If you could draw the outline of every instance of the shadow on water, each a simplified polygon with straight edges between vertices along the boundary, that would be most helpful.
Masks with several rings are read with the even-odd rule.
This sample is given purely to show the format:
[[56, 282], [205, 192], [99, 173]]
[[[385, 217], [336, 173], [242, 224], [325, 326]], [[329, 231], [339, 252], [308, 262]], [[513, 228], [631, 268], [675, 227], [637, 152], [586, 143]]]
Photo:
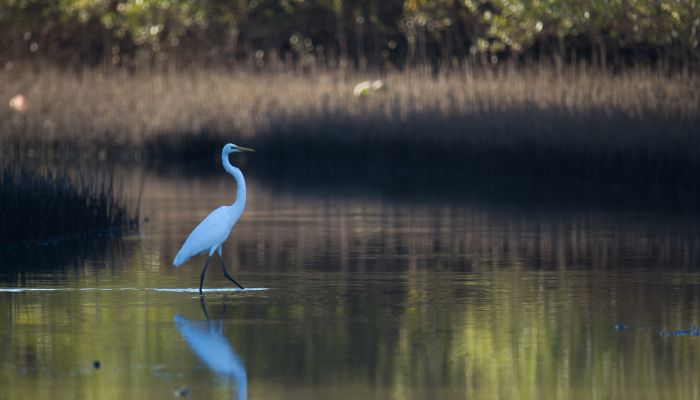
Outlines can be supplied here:
[[197, 132], [165, 132], [148, 138], [144, 146], [147, 162], [186, 163], [188, 169], [197, 169], [195, 160], [217, 158], [222, 145], [229, 141], [258, 149], [259, 153], [249, 159], [256, 170], [268, 170], [267, 174], [363, 177], [384, 176], [388, 178], [406, 175], [429, 179], [438, 176], [557, 182], [570, 181], [591, 184], [673, 188], [686, 187], [698, 188], [696, 176], [700, 173], [697, 144], [693, 138], [697, 128], [697, 119], [680, 119], [657, 115], [648, 115], [632, 118], [618, 110], [598, 109], [576, 114], [556, 107], [546, 110], [532, 107], [524, 109], [447, 115], [429, 111], [390, 121], [369, 111], [360, 118], [336, 114], [271, 117], [265, 128], [253, 135], [223, 132], [215, 128], [203, 128]]
[[[391, 272], [415, 269], [429, 271], [439, 268], [464, 272], [484, 271], [495, 265], [509, 266], [515, 263], [530, 270], [585, 269], [609, 270], [633, 268], [696, 271], [700, 257], [700, 196], [692, 189], [601, 184], [503, 179], [479, 179], [438, 174], [385, 172], [375, 174], [346, 168], [299, 169], [281, 167], [262, 151], [245, 157], [232, 156], [230, 160], [244, 171], [249, 188], [251, 214], [247, 214], [236, 228], [236, 238], [228, 244], [230, 261], [243, 271], [286, 271], [289, 265], [298, 265], [313, 271]], [[232, 201], [235, 191], [233, 181], [215, 161], [191, 161], [209, 165], [206, 173], [163, 169], [154, 178], [169, 182], [175, 187], [194, 188], [197, 193], [221, 193], [216, 205]], [[163, 248], [165, 253], [174, 253], [175, 248]], [[188, 203], [202, 196], [187, 197]]]
[[487, 178], [445, 174], [405, 173], [370, 172], [320, 169], [313, 171], [299, 171], [263, 169], [250, 172], [251, 179], [256, 179], [278, 192], [315, 196], [325, 198], [377, 198], [400, 203], [453, 205], [464, 204], [531, 211], [538, 208], [561, 210], [640, 211], [662, 211], [666, 213], [700, 212], [700, 192], [686, 188], [667, 188], [655, 186], [620, 185], [607, 183], [589, 183], [577, 181], [545, 181], [529, 179]]
[[190, 348], [207, 367], [222, 378], [231, 378], [236, 390], [236, 400], [243, 400], [247, 399], [247, 374], [244, 364], [223, 334], [223, 318], [226, 310], [225, 302], [218, 320], [210, 319], [205, 301], [201, 297], [201, 306], [207, 320], [199, 321], [189, 320], [179, 315], [175, 315], [174, 319], [177, 330]]
[[139, 242], [134, 240], [126, 240], [114, 234], [107, 234], [77, 239], [71, 239], [58, 242], [49, 242], [39, 245], [18, 246], [0, 249], [0, 257], [2, 257], [2, 270], [0, 270], [0, 282], [23, 287], [35, 283], [37, 279], [48, 280], [44, 283], [57, 283], [65, 278], [67, 272], [71, 270], [79, 270], [84, 266], [92, 267], [102, 265], [115, 265], [118, 258], [132, 251], [133, 246], [138, 246]]
[[[549, 210], [585, 210], [634, 212], [695, 213], [700, 212], [700, 190], [692, 185], [682, 186], [651, 184], [621, 183], [575, 179], [539, 179], [531, 177], [520, 178], [471, 174], [459, 169], [448, 171], [427, 163], [398, 168], [368, 164], [352, 164], [342, 163], [338, 165], [297, 162], [287, 164], [262, 150], [252, 155], [234, 155], [231, 162], [243, 170], [247, 181], [261, 184], [275, 192], [281, 194], [329, 199], [337, 198], [362, 200], [377, 199], [403, 204], [484, 206], [526, 211], [542, 208]], [[147, 167], [166, 179], [188, 179], [204, 181], [214, 181], [227, 176], [221, 166], [219, 156], [189, 159], [185, 162], [155, 163]]]

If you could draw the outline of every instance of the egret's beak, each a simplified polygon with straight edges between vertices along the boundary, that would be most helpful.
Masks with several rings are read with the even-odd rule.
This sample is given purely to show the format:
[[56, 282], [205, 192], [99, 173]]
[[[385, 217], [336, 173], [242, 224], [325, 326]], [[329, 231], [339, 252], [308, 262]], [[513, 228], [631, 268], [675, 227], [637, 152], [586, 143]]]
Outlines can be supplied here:
[[255, 150], [254, 149], [238, 146], [237, 145], [237, 149], [241, 152], [255, 152]]

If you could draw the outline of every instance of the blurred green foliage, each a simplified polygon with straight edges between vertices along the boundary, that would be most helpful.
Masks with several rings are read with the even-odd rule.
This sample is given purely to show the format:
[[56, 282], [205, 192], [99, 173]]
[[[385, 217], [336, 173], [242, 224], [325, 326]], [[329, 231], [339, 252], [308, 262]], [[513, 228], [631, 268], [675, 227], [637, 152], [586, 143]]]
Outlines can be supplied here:
[[71, 63], [140, 65], [146, 63], [251, 63], [258, 66], [291, 63], [298, 65], [347, 65], [361, 68], [392, 65], [400, 67], [414, 63], [459, 64], [470, 58], [491, 64], [510, 58], [572, 62], [583, 59], [598, 65], [644, 62], [695, 63], [700, 59], [700, 3], [696, 0], [409, 0], [402, 1], [352, 0], [0, 0], [0, 59], [7, 61], [37, 57]]

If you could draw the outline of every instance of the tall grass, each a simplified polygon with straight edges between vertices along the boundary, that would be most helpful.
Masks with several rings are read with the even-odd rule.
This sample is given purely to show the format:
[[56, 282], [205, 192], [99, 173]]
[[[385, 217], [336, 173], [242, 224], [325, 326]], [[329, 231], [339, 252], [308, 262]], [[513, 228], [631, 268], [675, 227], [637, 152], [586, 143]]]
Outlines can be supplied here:
[[112, 179], [104, 176], [89, 176], [86, 172], [70, 179], [66, 174], [44, 174], [22, 167], [7, 166], [0, 175], [0, 207], [4, 210], [0, 214], [0, 247], [19, 244], [63, 239], [90, 234], [113, 232], [138, 223], [138, 211], [129, 213], [124, 200], [117, 194]]
[[153, 158], [180, 159], [201, 154], [214, 157], [224, 140], [263, 148], [258, 158], [277, 171], [278, 165], [315, 171], [345, 166], [371, 173], [422, 169], [480, 176], [533, 177], [651, 183], [656, 184], [687, 182], [700, 170], [698, 137], [700, 122], [700, 78], [692, 75], [670, 75], [648, 70], [634, 70], [615, 75], [576, 67], [557, 73], [551, 69], [506, 67], [496, 70], [467, 70], [436, 76], [418, 70], [384, 75], [388, 90], [361, 97], [352, 96], [354, 85], [370, 76], [329, 71], [307, 75], [290, 72], [254, 72], [195, 69], [187, 71], [96, 71], [66, 72], [53, 69], [8, 71], [0, 74], [0, 96], [7, 99], [18, 93], [26, 94], [28, 107], [24, 114], [0, 106], [0, 130], [6, 151], [31, 149], [83, 157], [87, 154], [98, 156], [124, 149]]

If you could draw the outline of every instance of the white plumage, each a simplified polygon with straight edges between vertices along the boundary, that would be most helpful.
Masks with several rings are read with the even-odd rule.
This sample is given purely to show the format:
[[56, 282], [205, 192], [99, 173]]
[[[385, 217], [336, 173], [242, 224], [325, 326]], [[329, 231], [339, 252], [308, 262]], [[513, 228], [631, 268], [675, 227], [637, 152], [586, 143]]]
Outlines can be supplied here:
[[221, 206], [208, 215], [205, 219], [196, 226], [178, 252], [173, 263], [174, 267], [179, 267], [193, 256], [208, 253], [209, 257], [218, 249], [228, 237], [231, 229], [242, 213], [235, 214], [230, 206]]
[[221, 246], [228, 237], [231, 230], [242, 214], [246, 204], [246, 186], [242, 172], [237, 168], [231, 165], [228, 159], [228, 154], [236, 152], [251, 152], [255, 150], [227, 143], [222, 150], [222, 163], [225, 170], [235, 178], [237, 186], [236, 198], [233, 204], [229, 206], [222, 206], [216, 209], [194, 228], [176, 255], [172, 265], [179, 267], [192, 257], [201, 254], [207, 254], [207, 259], [201, 274], [199, 290], [201, 294], [204, 279], [210, 258], [214, 252], [218, 252], [225, 276], [230, 280], [243, 289], [227, 272], [223, 259]]

